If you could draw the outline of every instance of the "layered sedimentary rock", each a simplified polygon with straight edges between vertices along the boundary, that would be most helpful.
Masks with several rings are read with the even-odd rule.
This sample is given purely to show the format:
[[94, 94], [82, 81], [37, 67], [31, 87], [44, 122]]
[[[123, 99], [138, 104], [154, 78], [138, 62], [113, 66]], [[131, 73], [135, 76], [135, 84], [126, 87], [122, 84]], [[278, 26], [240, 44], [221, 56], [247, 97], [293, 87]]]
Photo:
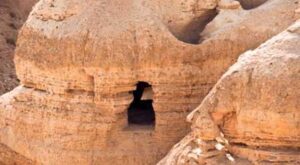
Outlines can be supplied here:
[[230, 164], [231, 161], [241, 165], [248, 164], [300, 164], [300, 104], [299, 100], [300, 96], [300, 20], [283, 32], [269, 40], [253, 51], [249, 51], [243, 54], [239, 59], [222, 77], [215, 86], [205, 98], [201, 104], [188, 118], [192, 123], [192, 132], [173, 148], [166, 158], [163, 159], [159, 164], [165, 165], [194, 164]]
[[16, 0], [1, 0], [0, 3], [0, 95], [7, 91], [11, 90], [18, 85], [17, 77], [16, 76], [13, 61], [13, 57], [16, 41], [17, 35], [17, 31], [21, 26], [27, 17], [35, 0], [24, 0], [20, 1]]
[[[295, 20], [296, 0], [271, 0], [254, 9], [246, 11], [239, 4], [232, 2], [200, 1], [186, 1], [156, 0], [152, 1], [132, 0], [101, 0], [97, 1], [71, 0], [41, 0], [37, 4], [20, 32], [15, 60], [18, 77], [22, 84], [11, 92], [0, 97], [0, 141], [27, 158], [41, 164], [153, 164], [160, 160], [174, 144], [189, 132], [189, 125], [185, 121], [186, 115], [198, 106], [210, 89], [224, 72], [237, 58], [242, 52], [256, 47], [267, 39], [283, 30]], [[155, 113], [155, 126], [133, 127], [128, 124], [127, 110], [133, 98], [132, 92], [138, 82], [147, 82], [153, 89], [153, 106]]]
[[8, 147], [2, 144], [0, 144], [0, 164], [3, 165], [32, 165], [37, 163], [35, 162], [34, 162], [14, 151]]

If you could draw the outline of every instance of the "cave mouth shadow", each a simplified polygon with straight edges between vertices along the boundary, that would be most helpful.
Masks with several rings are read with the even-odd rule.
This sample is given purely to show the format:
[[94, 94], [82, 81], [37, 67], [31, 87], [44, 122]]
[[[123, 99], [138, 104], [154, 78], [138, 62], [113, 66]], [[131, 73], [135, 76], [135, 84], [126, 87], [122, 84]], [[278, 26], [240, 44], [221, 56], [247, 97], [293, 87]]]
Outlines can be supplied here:
[[136, 91], [135, 89], [132, 93], [134, 97], [134, 98], [128, 109], [127, 113], [128, 117], [128, 126], [153, 126], [154, 128], [155, 122], [155, 111], [154, 113], [152, 94], [153, 92], [152, 87], [149, 83], [145, 82], [138, 82], [136, 86]]
[[269, 0], [238, 0], [243, 8], [243, 9], [248, 10], [254, 9], [262, 5], [268, 1]]

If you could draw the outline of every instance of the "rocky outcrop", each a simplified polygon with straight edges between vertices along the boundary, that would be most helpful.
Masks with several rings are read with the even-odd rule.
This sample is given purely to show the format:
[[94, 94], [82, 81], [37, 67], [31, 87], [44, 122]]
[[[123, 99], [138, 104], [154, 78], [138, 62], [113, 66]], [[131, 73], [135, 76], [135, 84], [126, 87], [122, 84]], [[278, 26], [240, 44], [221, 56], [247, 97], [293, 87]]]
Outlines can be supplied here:
[[16, 75], [13, 62], [13, 56], [16, 43], [17, 33], [18, 30], [26, 19], [33, 4], [35, 0], [24, 0], [20, 1], [14, 0], [1, 0], [0, 5], [0, 95], [12, 89], [18, 85], [18, 81]]
[[28, 159], [12, 150], [8, 147], [2, 144], [0, 144], [0, 164], [3, 165], [32, 165], [37, 164], [31, 160]]
[[239, 58], [238, 62], [231, 67], [222, 77], [196, 110], [188, 116], [188, 120], [192, 123], [192, 132], [173, 148], [166, 158], [163, 159], [159, 164], [165, 165], [186, 164], [230, 164], [231, 161], [241, 165], [248, 164], [299, 164], [300, 160], [299, 156], [300, 152], [300, 105], [299, 101], [300, 95], [300, 28], [300, 20], [283, 32], [269, 40], [256, 49], [245, 53]]
[[[247, 11], [235, 3], [225, 2], [220, 6], [215, 0], [197, 1], [185, 1], [155, 0], [151, 1], [131, 0], [101, 0], [95, 1], [75, 0], [41, 0], [37, 4], [20, 32], [15, 60], [17, 72], [21, 85], [0, 98], [0, 141], [15, 151], [28, 158], [42, 164], [153, 164], [160, 160], [174, 144], [189, 132], [189, 125], [185, 121], [186, 115], [199, 105], [202, 100], [223, 73], [237, 58], [239, 54], [258, 45], [287, 27], [295, 20], [296, 0], [271, 0], [254, 9]], [[132, 94], [138, 82], [147, 84], [153, 91], [153, 109], [155, 113], [155, 124], [143, 126], [131, 125], [128, 121], [127, 110], [134, 98]]]

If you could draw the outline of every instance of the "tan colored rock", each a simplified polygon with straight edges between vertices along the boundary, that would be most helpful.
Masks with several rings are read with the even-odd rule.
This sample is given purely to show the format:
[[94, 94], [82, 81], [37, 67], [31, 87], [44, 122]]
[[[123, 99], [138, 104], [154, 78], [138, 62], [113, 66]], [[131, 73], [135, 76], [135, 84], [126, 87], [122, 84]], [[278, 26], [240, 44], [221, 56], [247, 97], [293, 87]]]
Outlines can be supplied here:
[[[201, 101], [223, 73], [237, 58], [242, 52], [256, 47], [294, 22], [295, 0], [271, 0], [260, 7], [249, 11], [241, 10], [223, 10], [215, 17], [218, 3], [214, 0], [198, 1], [186, 1], [156, 0], [152, 1], [132, 0], [101, 0], [95, 1], [75, 0], [41, 0], [37, 4], [20, 32], [15, 60], [20, 86], [0, 98], [0, 141], [27, 158], [43, 164], [154, 164], [160, 160], [174, 144], [190, 131], [189, 124], [185, 122], [186, 115], [199, 105]], [[142, 81], [151, 85], [153, 92], [153, 105], [155, 113], [155, 125], [139, 126], [129, 124], [127, 112], [133, 98], [132, 91], [136, 90], [136, 84]], [[197, 158], [198, 149], [189, 154], [192, 159]], [[220, 154], [217, 152], [206, 153], [206, 157]], [[204, 144], [208, 147], [215, 147], [213, 143]], [[207, 27], [200, 36], [201, 30]], [[223, 19], [232, 21], [224, 22]]]
[[218, 8], [221, 9], [241, 9], [242, 7], [240, 3], [241, 2], [239, 2], [235, 0], [220, 0], [218, 4]]
[[[232, 161], [236, 164], [300, 164], [300, 104], [299, 100], [300, 96], [300, 30], [300, 20], [285, 31], [269, 40], [256, 49], [245, 53], [239, 58], [238, 62], [231, 67], [222, 77], [206, 97], [201, 104], [188, 118], [192, 123], [192, 133], [175, 146], [168, 155], [158, 164], [170, 165], [181, 164], [181, 161], [188, 162], [190, 159], [186, 152], [192, 152], [193, 149], [186, 151], [181, 148], [196, 147], [203, 151], [199, 158], [207, 153], [215, 152], [217, 150], [208, 150], [201, 145], [194, 145], [192, 141], [202, 141], [202, 143], [224, 143], [226, 147], [217, 152], [223, 156], [215, 156], [205, 159], [199, 159], [197, 164], [221, 164], [228, 164]], [[189, 139], [189, 143], [186, 143], [187, 139]], [[229, 158], [226, 153], [231, 155]], [[178, 161], [181, 156], [182, 160]]]
[[2, 144], [0, 144], [0, 164], [3, 165], [32, 165], [36, 164], [36, 163], [28, 159], [12, 150], [6, 146]]

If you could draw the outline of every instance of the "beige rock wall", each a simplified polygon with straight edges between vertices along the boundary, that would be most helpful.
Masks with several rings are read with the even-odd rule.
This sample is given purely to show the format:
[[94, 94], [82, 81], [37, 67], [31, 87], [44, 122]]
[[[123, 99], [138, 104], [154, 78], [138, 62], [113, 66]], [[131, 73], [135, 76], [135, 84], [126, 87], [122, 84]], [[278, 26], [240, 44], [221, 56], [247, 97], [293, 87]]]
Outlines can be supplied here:
[[231, 160], [237, 164], [300, 164], [300, 114], [299, 110], [300, 86], [300, 20], [293, 25], [283, 32], [269, 40], [253, 51], [249, 51], [242, 55], [237, 62], [225, 73], [212, 90], [206, 97], [201, 104], [188, 118], [192, 123], [192, 133], [184, 138], [179, 144], [175, 145], [167, 157], [162, 160], [159, 164], [167, 165], [178, 164], [229, 164]]
[[36, 163], [32, 161], [19, 154], [12, 150], [8, 147], [2, 144], [0, 144], [0, 164], [3, 165], [32, 165]]
[[[237, 58], [242, 52], [256, 47], [270, 37], [283, 30], [294, 21], [295, 0], [271, 0], [260, 7], [249, 11], [242, 10], [240, 5], [227, 8], [220, 6], [219, 13], [214, 19], [210, 15], [211, 11], [216, 12], [218, 6], [214, 0], [195, 5], [201, 8], [189, 8], [193, 1], [177, 1], [169, 5], [171, 1], [113, 0], [90, 1], [78, 0], [41, 0], [35, 7], [20, 33], [15, 61], [18, 77], [21, 81], [21, 85], [8, 94], [3, 95], [0, 99], [0, 141], [17, 152], [34, 161], [44, 164], [154, 164], [160, 160], [174, 144], [189, 132], [189, 125], [185, 121], [186, 115], [197, 106], [223, 73]], [[154, 96], [153, 104], [156, 117], [155, 127], [132, 128], [127, 125], [127, 109], [133, 98], [131, 93], [138, 81], [145, 81], [152, 85]], [[185, 30], [196, 27], [204, 27], [209, 19], [213, 19], [195, 42]], [[199, 25], [187, 28], [191, 23]], [[204, 12], [195, 14], [194, 9]]]

